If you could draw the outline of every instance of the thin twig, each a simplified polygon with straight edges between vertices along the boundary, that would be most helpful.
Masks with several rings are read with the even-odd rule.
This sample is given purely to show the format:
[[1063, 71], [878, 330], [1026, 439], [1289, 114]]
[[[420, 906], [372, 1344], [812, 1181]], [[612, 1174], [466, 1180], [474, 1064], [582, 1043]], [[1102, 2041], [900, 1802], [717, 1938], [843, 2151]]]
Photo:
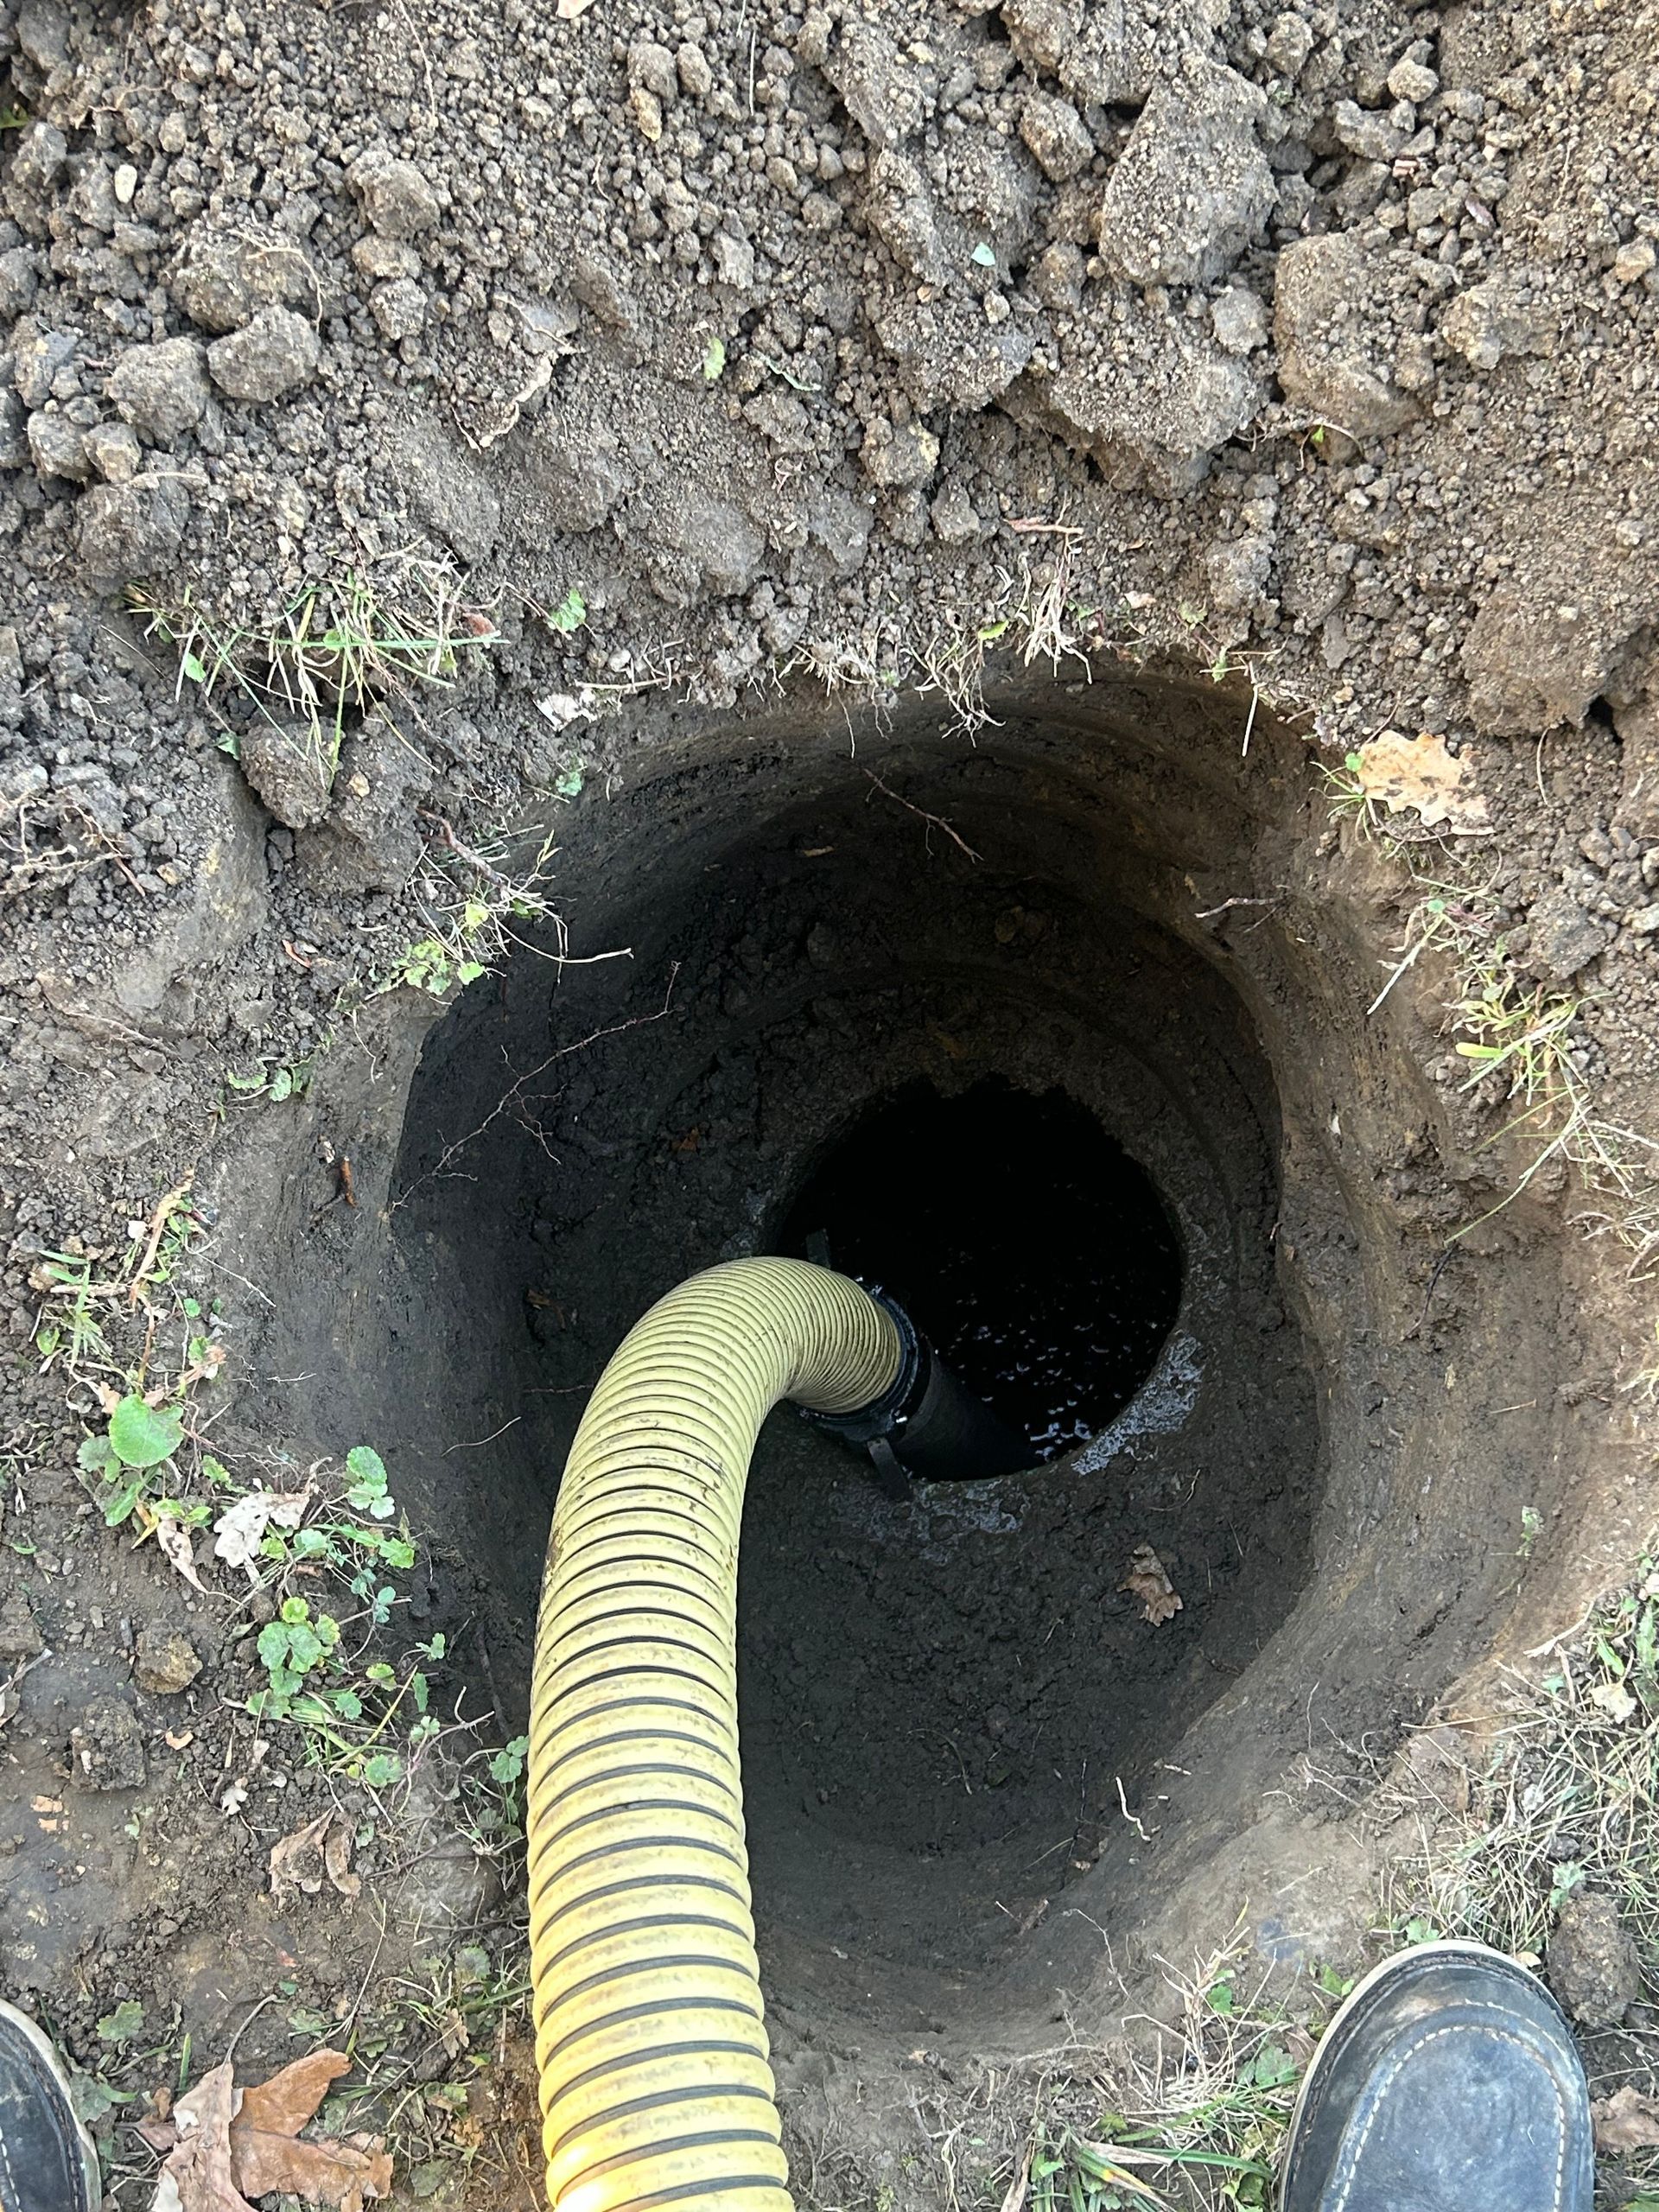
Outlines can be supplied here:
[[920, 808], [893, 790], [872, 770], [866, 768], [863, 772], [876, 789], [930, 825], [940, 829], [971, 861], [978, 862], [982, 856], [972, 849], [946, 819]]

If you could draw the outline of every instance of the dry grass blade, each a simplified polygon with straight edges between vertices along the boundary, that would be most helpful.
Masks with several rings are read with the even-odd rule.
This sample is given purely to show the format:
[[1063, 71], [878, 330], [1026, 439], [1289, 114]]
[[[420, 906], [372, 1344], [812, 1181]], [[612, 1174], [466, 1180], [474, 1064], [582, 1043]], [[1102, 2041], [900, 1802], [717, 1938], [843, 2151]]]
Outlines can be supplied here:
[[1612, 1897], [1636, 1942], [1646, 1977], [1659, 1989], [1659, 1566], [1644, 1557], [1633, 1584], [1599, 1608], [1580, 1640], [1555, 1654], [1536, 1682], [1511, 1675], [1484, 1770], [1474, 1778], [1466, 1815], [1426, 1822], [1420, 1852], [1398, 1885], [1407, 1910], [1423, 1914], [1440, 1933], [1476, 1937], [1509, 1952], [1541, 1955], [1564, 1898], [1583, 1885]]

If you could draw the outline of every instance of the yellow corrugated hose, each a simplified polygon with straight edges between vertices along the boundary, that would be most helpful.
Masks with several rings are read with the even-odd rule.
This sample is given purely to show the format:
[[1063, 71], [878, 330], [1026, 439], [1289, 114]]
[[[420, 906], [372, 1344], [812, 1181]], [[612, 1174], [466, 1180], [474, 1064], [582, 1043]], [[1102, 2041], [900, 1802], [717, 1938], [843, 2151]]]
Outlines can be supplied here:
[[694, 1276], [658, 1303], [632, 1331], [603, 1373], [574, 1440], [557, 1498], [541, 1599], [532, 1685], [527, 1828], [537, 2056], [550, 2197], [556, 2212], [610, 2212], [673, 2204], [697, 2212], [791, 2212], [750, 1914], [735, 1700], [735, 1600], [741, 1510], [749, 1463], [760, 1422], [780, 1397], [830, 1414], [867, 1406], [893, 1386], [905, 1356], [893, 1318], [851, 1280], [802, 1262], [755, 1257]]

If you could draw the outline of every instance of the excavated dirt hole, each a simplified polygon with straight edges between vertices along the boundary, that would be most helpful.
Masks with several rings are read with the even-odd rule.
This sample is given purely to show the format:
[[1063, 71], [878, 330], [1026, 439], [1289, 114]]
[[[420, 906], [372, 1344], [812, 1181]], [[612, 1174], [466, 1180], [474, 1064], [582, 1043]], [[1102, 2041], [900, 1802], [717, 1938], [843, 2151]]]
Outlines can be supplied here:
[[[1087, 856], [1069, 796], [992, 757], [953, 753], [954, 796], [919, 790], [913, 803], [957, 820], [978, 861], [841, 758], [808, 766], [756, 755], [658, 785], [649, 864], [623, 849], [564, 877], [581, 951], [632, 955], [563, 975], [526, 958], [431, 1040], [404, 1137], [403, 1237], [514, 1251], [492, 1308], [519, 1297], [515, 1382], [556, 1467], [588, 1386], [625, 1329], [652, 1300], [694, 1268], [828, 1231], [834, 1262], [891, 1282], [959, 1370], [1033, 1440], [1029, 1476], [920, 1487], [910, 1503], [888, 1503], [861, 1460], [783, 1409], [767, 1426], [752, 1473], [741, 1571], [740, 1672], [748, 1822], [760, 1924], [827, 1962], [951, 1977], [1006, 1952], [1028, 1903], [1094, 1861], [1122, 1781], [1139, 1793], [1197, 1716], [1243, 1674], [1297, 1599], [1323, 1478], [1312, 1359], [1275, 1272], [1277, 1110], [1270, 1073], [1236, 995], [1154, 913], [1125, 871]], [[550, 1009], [558, 1041], [603, 1033], [519, 1094], [518, 1154], [501, 1176], [442, 1155], [505, 1087], [501, 1068], [534, 1066]], [[1178, 1627], [1151, 1625], [1125, 1579], [1140, 1547], [1153, 1547], [1183, 1601]], [[508, 1545], [526, 1611], [536, 1535]]]
[[[353, 1254], [333, 1296], [290, 1301], [278, 1374], [328, 1371], [340, 1429], [382, 1440], [434, 1556], [430, 1618], [463, 1624], [455, 1647], [510, 1724], [524, 1711], [539, 1565], [557, 1468], [602, 1363], [644, 1307], [691, 1270], [827, 1227], [842, 1264], [934, 1275], [922, 1316], [964, 1368], [1021, 1316], [1049, 1357], [1042, 1390], [1014, 1414], [1065, 1447], [1027, 1475], [885, 1500], [858, 1459], [780, 1409], [756, 1452], [741, 1557], [740, 1683], [756, 1913], [784, 2075], [807, 2043], [1041, 2037], [1058, 1989], [1092, 1986], [1107, 1930], [1120, 1968], [1264, 1906], [1251, 1859], [1289, 1765], [1313, 1738], [1386, 1742], [1455, 1678], [1514, 1597], [1520, 1508], [1554, 1504], [1574, 1463], [1561, 1434], [1500, 1414], [1547, 1405], [1563, 1361], [1557, 1248], [1506, 1227], [1502, 1268], [1454, 1262], [1426, 1309], [1423, 1287], [1462, 1196], [1448, 1196], [1415, 1068], [1364, 1015], [1378, 959], [1376, 912], [1332, 861], [1300, 741], [1258, 721], [1245, 762], [1236, 709], [1211, 691], [1128, 683], [1014, 697], [975, 749], [915, 723], [882, 734], [877, 785], [839, 727], [817, 720], [659, 735], [650, 779], [561, 817], [560, 892], [577, 967], [526, 950], [425, 1035], [404, 1113], [395, 1083], [329, 1110], [365, 1163], [397, 1146], [384, 1236], [334, 1216], [317, 1233]], [[1183, 1607], [1155, 1625], [1125, 1580], [1139, 1548], [1154, 1549]], [[1290, 1904], [1262, 1916], [1257, 1938], [1277, 1957], [1302, 1942]]]
[[925, 1078], [869, 1109], [810, 1173], [776, 1238], [779, 1250], [822, 1261], [891, 1290], [957, 1376], [1028, 1441], [1039, 1463], [1089, 1440], [1123, 1408], [1149, 1375], [1179, 1311], [1183, 1270], [1178, 1236], [1154, 1184], [1085, 1109], [1058, 1089], [1035, 1096], [993, 1076], [949, 1099]]

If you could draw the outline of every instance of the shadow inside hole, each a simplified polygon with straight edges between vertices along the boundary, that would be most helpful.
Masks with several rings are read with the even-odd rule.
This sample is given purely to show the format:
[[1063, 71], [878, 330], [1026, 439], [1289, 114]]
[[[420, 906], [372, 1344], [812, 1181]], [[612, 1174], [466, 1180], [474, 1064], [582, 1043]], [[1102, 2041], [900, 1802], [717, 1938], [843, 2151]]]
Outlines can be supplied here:
[[1179, 1312], [1185, 1270], [1174, 1226], [1153, 1181], [1086, 1109], [1056, 1088], [1037, 1095], [994, 1077], [947, 1099], [927, 1080], [912, 1083], [866, 1113], [816, 1167], [791, 1205], [777, 1240], [783, 1252], [814, 1257], [892, 1291], [961, 1382], [1026, 1436], [1044, 1462], [1097, 1434], [1130, 1401], [1150, 1374]]

